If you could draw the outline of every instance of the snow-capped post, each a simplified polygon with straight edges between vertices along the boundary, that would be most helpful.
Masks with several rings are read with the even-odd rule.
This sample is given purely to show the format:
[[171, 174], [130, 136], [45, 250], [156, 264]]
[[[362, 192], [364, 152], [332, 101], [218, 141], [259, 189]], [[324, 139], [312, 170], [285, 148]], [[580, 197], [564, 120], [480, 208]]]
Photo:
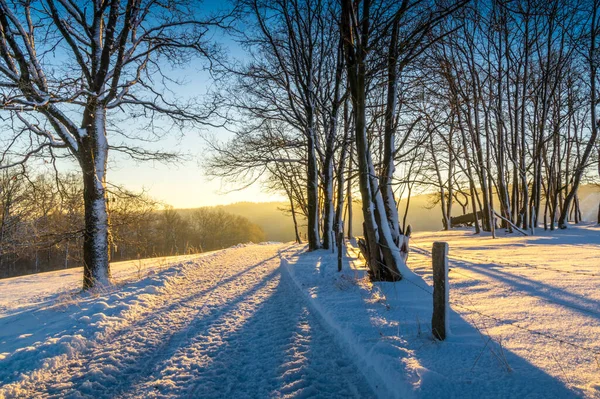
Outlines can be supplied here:
[[449, 331], [449, 319], [448, 312], [449, 308], [448, 304], [449, 300], [448, 277], [448, 263], [447, 259], [448, 253], [448, 244], [445, 242], [434, 242], [432, 252], [433, 274], [433, 305], [432, 328], [432, 332], [435, 338], [443, 341]]

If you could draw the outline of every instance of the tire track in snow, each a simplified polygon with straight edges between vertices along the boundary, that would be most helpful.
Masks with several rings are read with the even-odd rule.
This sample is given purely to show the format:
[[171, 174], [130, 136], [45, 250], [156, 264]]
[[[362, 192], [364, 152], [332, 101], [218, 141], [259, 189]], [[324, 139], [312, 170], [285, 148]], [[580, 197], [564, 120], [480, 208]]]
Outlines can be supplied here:
[[333, 338], [307, 309], [295, 289], [279, 272], [278, 246], [270, 245], [228, 250], [211, 258], [209, 262], [190, 271], [186, 278], [176, 282], [164, 304], [142, 319], [122, 328], [107, 338], [99, 341], [89, 350], [32, 378], [23, 380], [19, 391], [35, 397], [203, 397], [366, 397], [373, 396], [362, 376], [349, 359], [342, 355]]

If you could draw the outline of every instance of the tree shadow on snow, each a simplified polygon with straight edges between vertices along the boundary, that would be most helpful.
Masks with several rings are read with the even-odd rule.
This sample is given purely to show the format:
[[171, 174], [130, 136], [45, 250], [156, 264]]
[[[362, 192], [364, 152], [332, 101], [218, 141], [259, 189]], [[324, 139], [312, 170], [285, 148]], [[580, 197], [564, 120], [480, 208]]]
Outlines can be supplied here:
[[[278, 268], [266, 272], [258, 278], [251, 276], [257, 264], [227, 278], [232, 286], [243, 284], [224, 303], [208, 306], [199, 312], [197, 301], [200, 297], [213, 295], [217, 287], [202, 291], [159, 310], [162, 316], [188, 307], [190, 312], [198, 312], [188, 324], [175, 326], [164, 334], [140, 341], [134, 337], [159, 322], [160, 315], [154, 314], [142, 320], [111, 342], [74, 361], [75, 365], [84, 363], [85, 373], [75, 373], [66, 381], [56, 381], [57, 385], [47, 390], [48, 395], [75, 392], [97, 398], [167, 396], [214, 398], [231, 397], [266, 397], [290, 395], [304, 397], [373, 397], [368, 385], [351, 361], [340, 353], [332, 336], [327, 333], [308, 309], [296, 290]], [[243, 279], [249, 276], [250, 283], [244, 285]]]
[[[97, 311], [102, 312], [97, 303], [107, 299], [102, 296], [96, 297], [83, 294], [68, 301], [63, 304], [59, 303], [43, 309], [31, 309], [0, 319], [0, 325], [7, 327], [0, 329], [0, 353], [7, 351], [10, 355], [0, 361], [0, 382], [7, 384], [18, 380], [21, 375], [39, 369], [49, 358], [69, 352], [62, 340], [76, 334], [81, 334], [84, 338], [92, 340], [94, 348], [81, 354], [72, 354], [75, 358], [71, 363], [87, 362], [86, 356], [93, 356], [99, 352], [103, 346], [126, 341], [128, 331], [137, 331], [149, 329], [160, 321], [164, 316], [181, 307], [188, 307], [200, 298], [210, 294], [218, 287], [214, 285], [190, 295], [184, 296], [177, 300], [170, 298], [161, 306], [152, 310], [132, 323], [124, 326], [125, 331], [118, 329], [112, 332], [100, 342], [95, 342], [94, 334], [98, 329], [90, 329], [85, 321], [81, 322], [81, 317], [91, 316]], [[152, 278], [147, 278], [133, 284], [127, 285], [113, 294], [124, 295], [118, 301], [118, 306], [129, 301], [135, 302], [145, 286], [150, 282]], [[264, 265], [268, 261], [278, 257], [276, 256], [262, 260], [236, 273], [221, 279], [220, 285], [231, 283], [244, 274], [251, 272]], [[150, 345], [146, 347], [136, 347], [136, 354], [130, 354], [128, 359], [134, 369], [138, 358], [142, 360], [154, 352], [155, 346]], [[74, 376], [70, 381], [76, 384], [85, 382], [87, 377]], [[165, 336], [160, 341], [164, 344], [175, 331], [164, 331]], [[37, 342], [43, 344], [38, 347], [28, 347]], [[122, 374], [117, 369], [114, 375]], [[68, 367], [69, 362], [61, 367]], [[50, 374], [47, 378], [53, 378]]]
[[[168, 358], [157, 364], [152, 378], [132, 389], [136, 396], [153, 389], [160, 396], [200, 397], [204, 398], [271, 397], [295, 396], [304, 397], [373, 397], [366, 382], [349, 359], [341, 355], [332, 336], [326, 331], [311, 313], [294, 287], [277, 271], [268, 276], [272, 290], [251, 312], [246, 319], [241, 320], [235, 309], [223, 309], [219, 318], [210, 321]], [[236, 302], [243, 303], [253, 299], [240, 297]], [[185, 381], [181, 380], [174, 384], [170, 383], [178, 377], [185, 376]], [[186, 363], [185, 358], [194, 360]]]
[[[376, 283], [371, 287], [361, 283], [367, 271], [348, 268], [347, 262], [341, 275], [336, 272], [335, 256], [312, 253], [306, 253], [291, 261], [291, 266], [300, 281], [307, 281], [311, 294], [335, 322], [356, 344], [354, 358], [367, 373], [379, 374], [388, 388], [403, 397], [436, 398], [497, 398], [501, 397], [558, 398], [580, 397], [577, 392], [569, 389], [564, 383], [533, 364], [528, 360], [490, 340], [481, 324], [475, 326], [458, 313], [451, 311], [451, 334], [446, 341], [440, 342], [433, 339], [431, 332], [432, 296], [427, 292], [432, 290], [419, 276], [410, 276], [410, 282], [405, 280], [397, 283]], [[324, 268], [329, 270], [322, 282], [314, 283], [315, 279], [322, 277]], [[312, 274], [310, 278], [303, 277]]]
[[[534, 296], [544, 301], [566, 307], [585, 316], [594, 318], [600, 321], [600, 302], [585, 296], [573, 293], [552, 285], [528, 278], [522, 275], [518, 275], [502, 270], [503, 266], [501, 265], [474, 263], [460, 260], [452, 260], [453, 264], [473, 273], [482, 275], [506, 285], [506, 288], [513, 288], [523, 292], [530, 296]], [[565, 275], [557, 272], [557, 276]], [[486, 280], [480, 280], [485, 284]], [[477, 282], [476, 276], [473, 281]]]

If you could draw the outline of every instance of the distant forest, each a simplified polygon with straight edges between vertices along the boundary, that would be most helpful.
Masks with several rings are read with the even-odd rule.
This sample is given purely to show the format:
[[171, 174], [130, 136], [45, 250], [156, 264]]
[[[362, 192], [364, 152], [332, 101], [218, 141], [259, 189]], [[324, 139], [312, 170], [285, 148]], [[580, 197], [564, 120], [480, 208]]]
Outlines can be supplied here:
[[[0, 178], [0, 278], [82, 266], [83, 262], [82, 244], [84, 227], [84, 209], [81, 178], [74, 173], [57, 178], [40, 175], [33, 177], [22, 171], [12, 170], [1, 170]], [[108, 198], [111, 231], [109, 248], [111, 262], [152, 257], [196, 253], [224, 248], [240, 243], [265, 241], [265, 235], [261, 227], [242, 216], [230, 213], [221, 208], [203, 208], [181, 211], [163, 205], [143, 195], [138, 195], [113, 187]]]
[[[293, 223], [289, 210], [288, 204], [283, 202], [268, 202], [262, 203], [244, 202], [214, 207], [229, 213], [242, 216], [261, 227], [269, 241], [277, 241], [286, 242], [295, 240]], [[427, 231], [437, 231], [443, 229], [442, 212], [439, 199], [439, 193], [422, 193], [411, 197], [407, 207], [407, 199], [399, 200], [399, 215], [402, 220], [406, 214], [406, 224], [410, 224], [414, 232]], [[585, 185], [580, 188], [579, 193], [581, 220], [587, 222], [592, 222], [596, 221], [597, 205], [600, 200], [600, 187], [595, 185]], [[353, 210], [352, 229], [357, 236], [362, 235], [362, 226], [361, 201], [353, 201]], [[454, 215], [458, 216], [470, 212], [470, 204], [468, 200], [459, 196]], [[306, 219], [300, 219], [301, 237], [304, 238], [306, 233]], [[195, 209], [184, 209], [178, 211], [184, 213], [191, 213]]]

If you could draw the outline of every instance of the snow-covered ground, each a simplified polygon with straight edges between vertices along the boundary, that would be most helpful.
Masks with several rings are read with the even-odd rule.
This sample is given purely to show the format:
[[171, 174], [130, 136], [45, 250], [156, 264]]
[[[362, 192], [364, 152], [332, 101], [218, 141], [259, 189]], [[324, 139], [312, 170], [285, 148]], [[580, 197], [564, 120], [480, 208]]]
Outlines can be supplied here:
[[[416, 272], [397, 283], [370, 283], [356, 249], [350, 246], [342, 274], [337, 272], [336, 255], [324, 250], [306, 254], [304, 246], [271, 243], [241, 246], [200, 256], [147, 262], [142, 268], [133, 263], [116, 264], [113, 271], [119, 283], [109, 292], [79, 293], [80, 270], [61, 271], [0, 281], [0, 397], [137, 397], [257, 398], [268, 397], [490, 398], [539, 398], [600, 397], [600, 229], [590, 225], [528, 237], [479, 237], [466, 230], [416, 234], [412, 239], [409, 266]], [[451, 334], [445, 342], [434, 341], [431, 334], [431, 242], [446, 241], [450, 244]]]
[[[280, 243], [236, 247], [165, 267], [107, 292], [81, 295], [73, 293], [66, 298], [56, 296], [19, 311], [18, 301], [12, 301], [0, 321], [0, 397], [70, 397], [74, 398], [151, 397], [241, 398], [250, 397], [375, 397], [369, 385], [349, 357], [340, 350], [331, 334], [308, 307], [286, 274], [281, 274], [279, 252], [283, 248]], [[48, 272], [46, 286], [56, 276]]]
[[413, 241], [411, 267], [420, 274], [431, 284], [431, 271], [430, 250], [433, 241], [448, 241], [450, 248], [450, 295], [456, 302], [454, 309], [473, 325], [479, 326], [494, 340], [501, 343], [505, 349], [526, 360], [561, 382], [576, 394], [600, 398], [600, 226], [588, 224], [554, 232], [539, 230], [532, 237], [514, 236], [494, 239], [489, 236], [477, 237], [466, 231], [438, 234], [434, 233], [418, 234]]
[[[45, 304], [54, 304], [59, 300], [64, 300], [80, 291], [82, 283], [83, 269], [80, 267], [4, 279], [0, 279], [0, 318], [32, 307], [39, 307]], [[111, 263], [111, 269], [114, 281], [119, 285], [138, 280], [150, 273], [155, 273], [175, 264], [210, 254], [209, 252], [198, 255], [184, 255], [143, 259]]]
[[[416, 234], [412, 241], [409, 265], [416, 273], [397, 283], [369, 283], [363, 263], [354, 249], [350, 250], [351, 267], [337, 274], [335, 259], [328, 253], [284, 253], [286, 267], [312, 304], [337, 331], [348, 351], [354, 354], [361, 370], [373, 381], [384, 388], [386, 397], [453, 398], [541, 398], [600, 397], [600, 229], [591, 226], [575, 227], [565, 231], [540, 232], [534, 237], [477, 237], [467, 230]], [[451, 336], [443, 343], [433, 340], [431, 332], [432, 292], [430, 249], [433, 241], [448, 241], [450, 249]]]

